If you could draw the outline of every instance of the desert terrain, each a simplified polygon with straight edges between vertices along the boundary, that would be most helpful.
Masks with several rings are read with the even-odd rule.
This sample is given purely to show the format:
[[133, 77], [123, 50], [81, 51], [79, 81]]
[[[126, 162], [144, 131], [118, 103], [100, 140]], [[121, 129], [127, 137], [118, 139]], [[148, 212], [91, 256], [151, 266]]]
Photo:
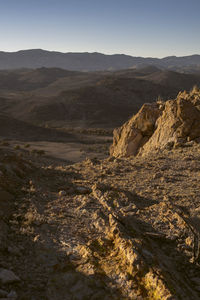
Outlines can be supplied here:
[[0, 267], [1, 297], [16, 299], [199, 299], [200, 294], [199, 269], [199, 195], [200, 145], [194, 142], [187, 142], [183, 146], [171, 149], [164, 149], [141, 157], [90, 159], [74, 164], [63, 162], [22, 149], [14, 149], [10, 146], [1, 146], [1, 174], [0, 178], [1, 190], [1, 230]]
[[56, 68], [23, 69], [1, 71], [0, 98], [0, 259], [0, 299], [36, 300], [66, 300], [177, 299], [200, 299], [200, 202], [199, 189], [200, 167], [200, 91], [196, 85], [200, 85], [200, 76], [196, 74], [183, 74], [150, 66], [135, 70], [127, 70], [92, 72], [67, 71]]

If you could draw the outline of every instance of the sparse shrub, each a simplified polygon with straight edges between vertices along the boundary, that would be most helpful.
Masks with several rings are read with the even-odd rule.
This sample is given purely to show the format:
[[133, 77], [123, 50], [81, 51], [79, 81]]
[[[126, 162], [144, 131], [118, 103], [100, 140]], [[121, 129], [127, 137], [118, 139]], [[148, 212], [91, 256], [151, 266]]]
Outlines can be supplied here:
[[160, 105], [164, 103], [164, 101], [162, 97], [161, 96], [160, 94], [159, 96], [158, 96], [156, 101], [158, 105]]
[[9, 142], [5, 141], [2, 141], [1, 144], [3, 146], [9, 146], [10, 145]]
[[25, 144], [24, 146], [25, 148], [29, 148], [30, 146], [30, 144]]
[[32, 154], [36, 154], [40, 156], [44, 155], [45, 153], [45, 151], [44, 150], [32, 149], [30, 153]]
[[194, 85], [191, 91], [191, 93], [196, 94], [194, 93], [199, 93], [200, 91], [199, 87], [196, 85]]
[[89, 146], [88, 148], [87, 146], [87, 151], [90, 152], [92, 152], [96, 150], [95, 147], [93, 147]]
[[15, 145], [14, 148], [15, 150], [19, 150], [21, 147], [19, 145]]
[[45, 153], [45, 151], [43, 150], [37, 150], [37, 154], [40, 155], [44, 155]]
[[36, 154], [37, 152], [37, 150], [35, 149], [33, 149], [29, 152], [32, 154]]

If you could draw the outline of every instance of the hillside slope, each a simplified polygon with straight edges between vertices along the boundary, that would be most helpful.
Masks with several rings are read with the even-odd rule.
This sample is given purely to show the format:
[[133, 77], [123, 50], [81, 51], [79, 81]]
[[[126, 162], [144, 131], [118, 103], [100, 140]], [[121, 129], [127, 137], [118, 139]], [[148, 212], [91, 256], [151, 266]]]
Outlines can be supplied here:
[[199, 243], [200, 208], [199, 196], [200, 144], [187, 143], [180, 148], [169, 150], [165, 149], [157, 153], [152, 153], [143, 157], [135, 157], [119, 159], [110, 158], [103, 160], [95, 159], [72, 165], [60, 164], [45, 157], [34, 156], [24, 150], [14, 150], [8, 147], [0, 147], [0, 228], [0, 296], [15, 299], [46, 299], [50, 300], [77, 299], [100, 299], [119, 300], [146, 299], [163, 300], [176, 299], [197, 300], [200, 296], [200, 284], [199, 280], [200, 268]]
[[164, 99], [175, 98], [180, 89], [190, 90], [195, 84], [200, 85], [200, 76], [189, 74], [182, 74], [174, 72], [162, 71], [154, 67], [150, 67], [137, 70], [124, 70], [116, 72], [100, 72], [88, 73], [74, 72], [58, 69], [49, 69], [43, 68], [35, 70], [24, 70], [12, 72], [0, 72], [0, 78], [2, 78], [2, 83], [0, 83], [0, 110], [15, 118], [38, 125], [44, 125], [60, 127], [106, 127], [113, 128], [120, 125], [141, 107], [141, 105], [147, 102], [152, 102], [159, 97]]

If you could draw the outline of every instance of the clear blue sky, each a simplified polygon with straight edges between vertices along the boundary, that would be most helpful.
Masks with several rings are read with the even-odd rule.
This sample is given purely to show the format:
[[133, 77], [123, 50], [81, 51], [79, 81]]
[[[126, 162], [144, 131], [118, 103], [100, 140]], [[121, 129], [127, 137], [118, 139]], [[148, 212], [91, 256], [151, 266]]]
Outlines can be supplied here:
[[65, 52], [99, 52], [109, 54], [120, 53], [129, 54], [135, 56], [144, 56], [161, 57], [173, 55], [181, 56], [195, 54], [200, 54], [200, 0], [0, 0], [0, 50], [5, 51], [16, 51], [20, 49], [27, 49], [40, 48], [50, 50], [55, 50]]

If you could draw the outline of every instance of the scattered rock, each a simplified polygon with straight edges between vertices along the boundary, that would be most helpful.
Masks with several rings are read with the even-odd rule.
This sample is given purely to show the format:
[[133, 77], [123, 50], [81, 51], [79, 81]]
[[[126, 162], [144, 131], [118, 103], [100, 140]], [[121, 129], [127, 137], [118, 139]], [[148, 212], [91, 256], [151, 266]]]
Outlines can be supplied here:
[[20, 281], [19, 277], [14, 274], [15, 273], [11, 271], [6, 269], [0, 268], [0, 282], [4, 284], [8, 284], [16, 282], [19, 282]]
[[5, 297], [6, 298], [8, 294], [9, 293], [1, 289], [0, 290], [0, 298], [4, 298]]
[[153, 179], [157, 179], [162, 177], [162, 174], [158, 172], [154, 174], [153, 175]]
[[91, 192], [90, 188], [83, 186], [76, 186], [75, 190], [79, 193], [82, 194], [87, 194]]
[[187, 237], [185, 241], [186, 245], [190, 247], [192, 245], [193, 241], [191, 238], [192, 237]]
[[200, 278], [198, 277], [195, 277], [191, 278], [191, 281], [200, 287]]
[[8, 250], [8, 252], [13, 255], [17, 255], [16, 256], [20, 255], [21, 251], [20, 249], [14, 246], [10, 247], [9, 245]]
[[[1, 297], [8, 299], [47, 299], [51, 300], [76, 299], [106, 300], [127, 299], [199, 299], [200, 284], [198, 278], [198, 246], [196, 236], [199, 230], [199, 187], [198, 183], [200, 166], [200, 144], [188, 142], [186, 137], [185, 141], [179, 140], [185, 146], [181, 149], [171, 149], [173, 141], [166, 145], [172, 150], [150, 151], [150, 155], [119, 159], [112, 157], [101, 162], [93, 161], [82, 162], [69, 166], [59, 165], [59, 161], [49, 164], [49, 158], [30, 158], [36, 160], [37, 172], [33, 172], [20, 183], [8, 175], [5, 183], [1, 177], [2, 190], [9, 190], [10, 186], [14, 186], [16, 199], [9, 201], [15, 212], [0, 221], [0, 285], [3, 291]], [[148, 106], [144, 128], [135, 118], [136, 131], [142, 132], [143, 138], [150, 138], [150, 132], [158, 130], [152, 126]], [[10, 270], [17, 270], [18, 277]], [[14, 283], [23, 279], [15, 288]], [[36, 191], [31, 194], [30, 185]], [[143, 110], [143, 120], [145, 120], [145, 110]], [[164, 111], [160, 109], [160, 118]], [[165, 109], [164, 103], [161, 109]]]
[[7, 298], [12, 299], [17, 299], [18, 297], [17, 293], [15, 292], [17, 291], [12, 290], [7, 296]]
[[62, 197], [66, 196], [66, 191], [62, 190], [60, 191], [59, 191], [58, 195], [60, 196], [58, 197]]

